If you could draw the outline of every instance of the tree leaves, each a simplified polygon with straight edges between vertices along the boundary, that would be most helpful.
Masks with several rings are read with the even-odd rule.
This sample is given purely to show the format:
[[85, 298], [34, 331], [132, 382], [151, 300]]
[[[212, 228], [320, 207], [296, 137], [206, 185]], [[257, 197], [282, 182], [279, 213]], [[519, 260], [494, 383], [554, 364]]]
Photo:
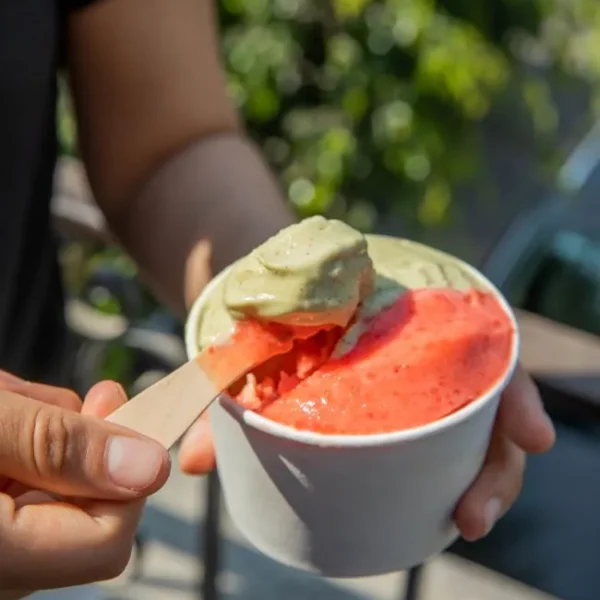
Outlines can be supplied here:
[[[375, 227], [376, 215], [402, 206], [426, 225], [436, 225], [450, 213], [453, 187], [476, 171], [480, 152], [473, 142], [476, 122], [484, 118], [512, 81], [519, 87], [522, 106], [530, 116], [534, 132], [550, 143], [558, 125], [558, 115], [544, 72], [557, 70], [593, 85], [592, 96], [599, 99], [600, 63], [600, 4], [595, 0], [496, 0], [489, 2], [462, 0], [222, 0], [218, 3], [222, 34], [222, 46], [230, 93], [246, 120], [250, 134], [262, 145], [269, 160], [282, 178], [292, 204], [301, 215], [323, 212], [345, 218], [361, 213], [360, 222]], [[76, 133], [69, 102], [62, 85], [59, 103], [59, 130], [63, 151], [74, 152]]]

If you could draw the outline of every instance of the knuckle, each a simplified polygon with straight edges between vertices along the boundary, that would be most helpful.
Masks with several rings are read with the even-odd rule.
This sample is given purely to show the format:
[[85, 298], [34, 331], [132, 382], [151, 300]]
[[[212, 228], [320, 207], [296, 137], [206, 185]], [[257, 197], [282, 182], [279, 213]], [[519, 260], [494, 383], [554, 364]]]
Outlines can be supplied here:
[[477, 494], [483, 493], [487, 494], [486, 490], [495, 490], [501, 497], [514, 500], [521, 490], [524, 476], [526, 457], [525, 453], [515, 445], [507, 440], [502, 440], [492, 445], [484, 465], [473, 487]]
[[519, 495], [523, 485], [525, 468], [525, 456], [523, 452], [522, 456], [517, 458], [514, 463], [512, 477], [512, 483], [509, 497], [511, 502], [512, 503], [517, 497]]
[[30, 434], [26, 437], [28, 445], [28, 453], [32, 466], [39, 475], [62, 475], [65, 470], [71, 442], [71, 431], [61, 410], [49, 410], [44, 407], [37, 407], [33, 416]]
[[64, 400], [64, 404], [66, 409], [79, 412], [80, 408], [81, 410], [82, 403], [81, 399], [77, 393], [67, 388], [61, 388], [61, 393]]
[[523, 485], [525, 468], [525, 453], [514, 447], [505, 463], [504, 474], [502, 481], [503, 486], [502, 493], [506, 509], [508, 509], [516, 500], [520, 494]]

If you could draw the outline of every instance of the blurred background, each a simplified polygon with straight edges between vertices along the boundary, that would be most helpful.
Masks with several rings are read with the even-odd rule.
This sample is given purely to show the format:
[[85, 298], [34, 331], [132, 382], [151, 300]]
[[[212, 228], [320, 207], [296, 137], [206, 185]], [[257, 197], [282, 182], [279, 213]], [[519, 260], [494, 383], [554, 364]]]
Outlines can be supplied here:
[[[517, 212], [537, 204], [554, 181], [553, 175], [571, 148], [582, 138], [600, 110], [600, 5], [594, 0], [485, 0], [219, 0], [223, 56], [232, 95], [244, 117], [250, 135], [261, 145], [300, 217], [320, 213], [344, 219], [364, 231], [386, 231], [420, 238], [476, 261], [481, 259]], [[66, 86], [62, 85], [59, 107], [59, 127], [62, 153], [76, 157], [77, 135]], [[123, 267], [118, 256], [110, 257]]]
[[[301, 216], [319, 213], [342, 218], [364, 231], [378, 230], [420, 238], [478, 263], [517, 213], [540, 202], [554, 183], [554, 174], [568, 153], [590, 127], [600, 108], [600, 5], [594, 0], [485, 0], [219, 0], [223, 56], [232, 95], [244, 117], [250, 135], [260, 144], [284, 186], [291, 204]], [[76, 157], [76, 130], [65, 85], [61, 87], [59, 125], [62, 153]], [[125, 269], [125, 261], [111, 250], [106, 258]], [[103, 308], [115, 310], [106, 299]]]
[[[449, 251], [483, 268], [517, 306], [592, 335], [600, 333], [600, 218], [597, 200], [600, 189], [600, 133], [594, 123], [600, 114], [600, 2], [585, 0], [219, 0], [223, 58], [231, 94], [245, 120], [248, 132], [261, 145], [299, 217], [320, 213], [345, 220], [361, 230], [408, 236]], [[57, 175], [55, 213], [63, 226], [62, 264], [69, 295], [68, 320], [77, 338], [76, 386], [82, 390], [101, 377], [121, 380], [132, 394], [182, 362], [181, 326], [138, 282], [133, 264], [103, 237], [77, 157], [77, 134], [66, 83], [60, 83], [59, 124], [62, 159]], [[562, 413], [557, 451], [533, 464], [523, 502], [529, 513], [520, 513], [487, 544], [454, 549], [462, 556], [566, 600], [594, 600], [600, 597], [598, 521], [589, 516], [575, 498], [600, 500], [588, 486], [598, 477], [594, 420], [590, 417]], [[404, 590], [398, 581], [384, 591], [345, 592], [266, 568], [258, 555], [246, 556], [243, 551], [236, 560], [254, 565], [256, 587], [221, 591], [221, 597], [272, 598], [401, 598]], [[195, 571], [190, 589], [164, 588], [165, 598], [194, 597], [216, 598], [218, 583], [205, 581], [220, 562], [218, 484], [215, 477], [193, 505], [199, 528], [181, 531], [210, 565]], [[505, 587], [510, 598], [535, 598], [503, 579], [484, 592], [448, 575], [459, 559], [451, 558], [451, 566], [438, 567], [437, 592], [421, 592], [423, 598], [497, 599]], [[571, 392], [579, 404], [597, 405], [597, 387], [587, 382], [586, 391]], [[63, 225], [75, 214], [90, 227], [85, 236]], [[548, 505], [550, 512], [543, 534], [530, 529]], [[558, 471], [581, 477], [559, 483]], [[154, 597], [149, 583], [140, 597]], [[122, 588], [114, 598], [134, 593]]]

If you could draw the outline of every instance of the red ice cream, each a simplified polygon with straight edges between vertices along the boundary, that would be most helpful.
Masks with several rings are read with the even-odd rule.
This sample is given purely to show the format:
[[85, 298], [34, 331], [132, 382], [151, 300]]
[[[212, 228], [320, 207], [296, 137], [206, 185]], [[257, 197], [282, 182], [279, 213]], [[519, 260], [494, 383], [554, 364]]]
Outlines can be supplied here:
[[338, 327], [327, 330], [291, 329], [248, 321], [239, 322], [231, 344], [214, 350], [229, 363], [257, 348], [277, 344], [288, 353], [271, 360], [259, 370], [249, 375], [245, 383], [230, 391], [239, 403], [272, 420], [299, 429], [328, 434], [368, 434], [395, 431], [432, 423], [460, 409], [486, 392], [504, 375], [510, 361], [514, 332], [512, 322], [493, 294], [474, 290], [463, 292], [450, 289], [420, 289], [404, 293], [391, 307], [374, 316], [351, 351], [339, 358], [331, 357], [333, 348], [345, 331]]

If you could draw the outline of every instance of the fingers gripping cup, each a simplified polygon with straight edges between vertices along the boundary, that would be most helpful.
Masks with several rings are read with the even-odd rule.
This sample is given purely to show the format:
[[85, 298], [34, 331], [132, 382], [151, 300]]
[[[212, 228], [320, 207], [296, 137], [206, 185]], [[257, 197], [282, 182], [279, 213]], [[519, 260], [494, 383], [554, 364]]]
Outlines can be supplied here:
[[[478, 271], [452, 257], [413, 242], [379, 236], [366, 236], [369, 254], [375, 267], [375, 285], [333, 349], [332, 356], [290, 391], [251, 410], [225, 394], [213, 405], [210, 414], [219, 472], [228, 509], [236, 526], [258, 550], [283, 563], [331, 577], [354, 577], [375, 575], [409, 568], [442, 551], [458, 537], [452, 519], [454, 508], [481, 468], [486, 453], [500, 396], [514, 369], [518, 354], [518, 337], [514, 315], [498, 291]], [[221, 294], [229, 272], [225, 270], [208, 285], [191, 310], [186, 327], [186, 348], [190, 358], [199, 352], [205, 323], [224, 323], [210, 301]], [[462, 303], [481, 305], [481, 318], [488, 318], [487, 297], [497, 310], [488, 321], [473, 325], [473, 337], [466, 338], [461, 320], [475, 319]], [[495, 328], [504, 335], [505, 353], [492, 369]], [[435, 293], [444, 288], [451, 292], [438, 304]], [[495, 374], [483, 390], [483, 374]], [[470, 342], [465, 346], [454, 342], [462, 336]], [[432, 328], [438, 333], [428, 338], [425, 333]]]

